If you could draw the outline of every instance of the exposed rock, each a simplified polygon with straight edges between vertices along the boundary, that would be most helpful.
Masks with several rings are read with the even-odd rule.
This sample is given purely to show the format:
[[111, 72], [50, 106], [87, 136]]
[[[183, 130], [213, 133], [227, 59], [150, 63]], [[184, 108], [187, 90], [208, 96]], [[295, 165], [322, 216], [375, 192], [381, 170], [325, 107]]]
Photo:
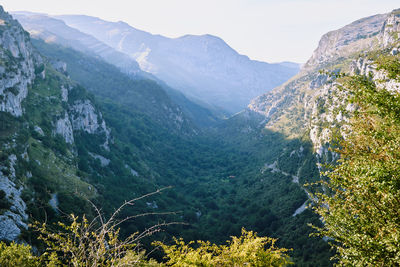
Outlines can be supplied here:
[[381, 39], [382, 46], [385, 47], [391, 46], [394, 43], [399, 40], [400, 26], [400, 9], [397, 9], [390, 13], [384, 24], [384, 27], [382, 28]]
[[61, 87], [61, 93], [62, 101], [67, 102], [68, 102], [68, 90], [63, 84]]
[[100, 155], [94, 153], [88, 152], [90, 156], [91, 156], [96, 159], [99, 159], [102, 167], [108, 166], [110, 162], [110, 160]]
[[59, 203], [57, 193], [53, 193], [52, 195], [51, 193], [51, 199], [49, 200], [49, 204], [54, 210], [55, 211], [58, 213], [58, 207]]
[[1, 63], [0, 73], [2, 77], [0, 80], [0, 111], [4, 111], [10, 113], [15, 116], [20, 116], [24, 113], [21, 104], [28, 94], [28, 85], [32, 83], [35, 77], [35, 69], [34, 58], [39, 58], [29, 41], [29, 36], [22, 28], [16, 20], [13, 20], [11, 16], [0, 7], [0, 19], [5, 22], [0, 27], [0, 58], [2, 62], [8, 62], [6, 63]]
[[146, 202], [146, 204], [149, 208], [156, 209], [158, 208], [158, 206], [156, 202], [154, 201], [150, 202]]
[[72, 123], [72, 129], [76, 131], [84, 131], [90, 134], [104, 134], [105, 138], [104, 144], [102, 145], [104, 149], [109, 150], [109, 144], [111, 140], [111, 136], [110, 129], [106, 125], [105, 121], [103, 120], [100, 112], [95, 109], [95, 108], [89, 100], [80, 100], [75, 102], [70, 108], [70, 116]]
[[296, 210], [293, 214], [292, 216], [294, 217], [300, 214], [306, 210], [307, 209], [307, 205], [309, 201], [308, 199], [307, 201], [306, 201], [297, 209]]
[[127, 168], [133, 176], [139, 176], [138, 172], [131, 168], [129, 165], [125, 164], [125, 168]]
[[71, 117], [72, 122], [73, 130], [82, 130], [88, 133], [93, 134], [102, 126], [99, 122], [99, 117], [95, 109], [89, 100], [85, 100], [83, 101], [77, 101], [73, 104], [71, 108], [72, 114], [72, 119]]
[[[27, 229], [27, 224], [23, 222], [29, 218], [25, 211], [27, 206], [21, 197], [22, 187], [21, 185], [18, 190], [14, 182], [11, 181], [10, 178], [14, 178], [15, 180], [15, 171], [14, 167], [17, 159], [15, 155], [11, 155], [9, 158], [10, 162], [10, 177], [5, 176], [1, 170], [0, 171], [0, 190], [4, 191], [8, 200], [11, 204], [10, 210], [0, 216], [0, 240], [16, 240], [21, 232], [21, 228]], [[2, 165], [0, 169], [4, 168]]]
[[358, 20], [338, 30], [332, 31], [322, 36], [317, 49], [314, 52], [311, 58], [307, 62], [304, 67], [306, 69], [314, 68], [320, 66], [328, 62], [333, 61], [340, 57], [346, 57], [357, 52], [370, 49], [374, 42], [374, 38], [381, 30], [389, 14], [384, 14], [382, 15], [376, 15]]
[[66, 142], [67, 143], [72, 144], [74, 141], [72, 126], [67, 113], [65, 113], [64, 118], [59, 119], [56, 123], [56, 128], [55, 132], [63, 136]]
[[64, 62], [60, 60], [52, 60], [50, 61], [51, 65], [55, 68], [54, 69], [61, 73], [66, 74], [67, 70], [67, 64]]
[[21, 234], [21, 230], [20, 229], [17, 225], [18, 219], [11, 216], [11, 218], [6, 215], [0, 215], [0, 240], [7, 240], [12, 241], [18, 239], [19, 235]]
[[34, 131], [38, 133], [40, 136], [44, 136], [44, 133], [40, 126], [35, 125], [34, 127]]

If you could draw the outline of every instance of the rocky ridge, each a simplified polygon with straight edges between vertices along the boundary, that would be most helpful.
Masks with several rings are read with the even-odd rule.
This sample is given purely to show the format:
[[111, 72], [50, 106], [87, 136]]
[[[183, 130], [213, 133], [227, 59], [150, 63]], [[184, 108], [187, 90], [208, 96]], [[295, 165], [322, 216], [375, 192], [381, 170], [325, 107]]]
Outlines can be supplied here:
[[246, 56], [239, 54], [218, 37], [210, 35], [187, 35], [177, 38], [168, 38], [163, 36], [151, 34], [134, 28], [123, 22], [110, 22], [89, 16], [68, 15], [64, 16], [55, 16], [55, 18], [62, 20], [69, 26], [90, 35], [121, 52], [136, 60], [144, 71], [150, 72], [170, 86], [181, 91], [188, 96], [235, 113], [244, 108], [252, 98], [271, 89], [285, 81], [297, 72], [298, 68], [296, 64], [280, 63], [272, 64], [251, 60]]
[[3, 111], [8, 112], [15, 116], [21, 116], [23, 112], [21, 104], [28, 94], [28, 86], [31, 85], [35, 77], [35, 69], [41, 62], [41, 58], [34, 50], [30, 43], [29, 36], [22, 28], [19, 23], [1, 8], [0, 13], [0, 74], [2, 78], [0, 80], [0, 110]]
[[[384, 73], [377, 71], [368, 58], [367, 52], [382, 49], [389, 49], [394, 55], [398, 50], [400, 16], [396, 10], [391, 13], [364, 18], [338, 30], [327, 33], [322, 37], [318, 47], [299, 74], [286, 83], [270, 92], [255, 99], [251, 102], [248, 108], [253, 111], [263, 115], [265, 119], [265, 128], [284, 133], [287, 137], [292, 138], [301, 136], [308, 131], [315, 150], [320, 157], [327, 150], [322, 147], [329, 140], [332, 127], [342, 127], [346, 119], [342, 114], [337, 112], [339, 98], [334, 95], [337, 91], [336, 82], [330, 82], [331, 78], [319, 70], [349, 73], [371, 74], [375, 79], [386, 80], [383, 86], [398, 90], [398, 83], [385, 77]], [[346, 108], [350, 111], [354, 108], [350, 105]]]
[[[100, 146], [107, 151], [111, 140], [111, 135], [100, 112], [91, 101], [83, 95], [77, 95], [82, 89], [66, 77], [66, 65], [62, 62], [51, 62], [40, 55], [31, 44], [29, 34], [23, 30], [22, 26], [0, 7], [0, 100], [1, 130], [0, 154], [2, 158], [0, 165], [0, 189], [3, 201], [9, 205], [8, 209], [0, 211], [0, 240], [15, 240], [19, 238], [21, 231], [27, 229], [27, 202], [35, 202], [35, 198], [30, 199], [24, 198], [23, 194], [29, 191], [28, 186], [31, 179], [38, 179], [37, 172], [26, 171], [22, 174], [22, 166], [29, 165], [35, 165], [37, 169], [54, 169], [53, 174], [59, 173], [60, 177], [55, 178], [56, 190], [75, 190], [80, 194], [89, 197], [95, 195], [95, 190], [76, 175], [76, 171], [65, 171], [67, 167], [73, 170], [77, 168], [70, 163], [76, 152], [74, 135], [79, 132], [85, 132], [89, 134], [102, 136], [104, 143]], [[44, 145], [44, 139], [56, 138], [59, 134], [65, 141], [70, 156], [62, 157], [48, 147], [51, 143]], [[32, 135], [27, 134], [32, 127]], [[71, 188], [66, 187], [66, 183], [70, 183]], [[37, 110], [43, 111], [36, 115]], [[45, 122], [46, 118], [50, 120]]]
[[120, 52], [91, 36], [68, 26], [61, 20], [42, 14], [27, 12], [13, 12], [12, 15], [19, 21], [26, 31], [30, 33], [33, 38], [39, 38], [44, 40], [49, 43], [56, 43], [71, 47], [79, 51], [95, 55], [100, 57], [109, 63], [117, 66], [124, 72], [134, 76], [139, 75], [144, 75], [137, 62], [133, 59], [131, 59], [124, 54]]

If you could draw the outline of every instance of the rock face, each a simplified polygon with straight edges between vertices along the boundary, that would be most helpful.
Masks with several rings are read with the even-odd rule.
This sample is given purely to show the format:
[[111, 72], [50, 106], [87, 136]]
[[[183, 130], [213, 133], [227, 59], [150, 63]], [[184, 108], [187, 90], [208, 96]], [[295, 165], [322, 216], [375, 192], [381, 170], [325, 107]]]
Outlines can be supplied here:
[[38, 55], [34, 53], [32, 46], [29, 41], [29, 35], [25, 32], [17, 21], [12, 19], [13, 18], [0, 7], [0, 76], [2, 77], [0, 80], [0, 111], [4, 111], [10, 113], [15, 116], [21, 116], [23, 112], [21, 103], [26, 97], [28, 93], [28, 86], [31, 84], [35, 77], [35, 62], [37, 66], [40, 62], [40, 59]]
[[26, 213], [26, 206], [25, 202], [21, 198], [22, 187], [17, 188], [15, 184], [12, 180], [15, 180], [16, 176], [14, 167], [16, 163], [17, 157], [14, 155], [10, 155], [9, 160], [10, 167], [8, 167], [10, 174], [9, 176], [4, 175], [3, 172], [7, 167], [1, 164], [0, 167], [0, 190], [4, 191], [7, 199], [11, 204], [10, 210], [5, 212], [4, 214], [0, 215], [0, 240], [13, 240], [17, 239], [21, 232], [21, 229], [27, 229], [27, 224], [28, 216]]
[[[335, 127], [345, 129], [346, 117], [336, 112], [336, 108], [341, 104], [340, 99], [335, 93], [337, 89], [337, 83], [329, 83], [330, 77], [318, 71], [323, 69], [351, 73], [371, 74], [376, 80], [380, 79], [386, 81], [381, 85], [391, 90], [396, 90], [400, 88], [398, 82], [388, 79], [384, 73], [376, 71], [376, 68], [366, 56], [366, 52], [384, 48], [392, 51], [398, 51], [399, 45], [400, 20], [399, 9], [390, 13], [364, 18], [338, 30], [327, 33], [322, 37], [318, 47], [314, 52], [312, 56], [304, 66], [299, 74], [286, 83], [270, 92], [253, 100], [248, 107], [252, 111], [261, 114], [265, 117], [265, 128], [281, 132], [290, 137], [298, 137], [307, 131], [314, 146], [314, 150], [321, 159], [328, 151], [325, 146], [330, 137], [331, 129]], [[355, 108], [348, 105], [346, 110], [350, 111]]]
[[74, 140], [73, 133], [72, 125], [70, 121], [67, 113], [65, 113], [64, 118], [59, 119], [56, 123], [56, 128], [55, 132], [58, 134], [62, 135], [66, 142], [66, 143], [73, 144]]
[[94, 134], [99, 128], [100, 127], [99, 118], [99, 117], [96, 112], [95, 109], [89, 100], [85, 100], [87, 101], [78, 101], [73, 104], [71, 108], [72, 114], [72, 121], [73, 129], [76, 130], [82, 130], [88, 133]]
[[72, 124], [72, 129], [75, 131], [82, 131], [86, 132], [90, 134], [102, 134], [106, 137], [103, 146], [106, 150], [109, 150], [109, 143], [111, 139], [110, 131], [107, 127], [105, 122], [102, 118], [101, 113], [97, 110], [95, 108], [92, 103], [88, 100], [75, 101], [70, 108], [70, 116]]
[[[17, 240], [23, 229], [27, 229], [28, 216], [27, 204], [37, 201], [36, 191], [30, 187], [32, 180], [46, 183], [46, 175], [58, 176], [50, 180], [52, 184], [50, 205], [57, 207], [57, 190], [76, 190], [83, 196], [93, 196], [96, 192], [90, 185], [80, 179], [76, 174], [77, 167], [70, 162], [76, 160], [74, 131], [83, 131], [89, 134], [104, 136], [104, 144], [99, 143], [100, 147], [107, 149], [111, 136], [99, 110], [95, 108], [93, 102], [86, 97], [85, 90], [69, 79], [66, 75], [66, 63], [59, 61], [50, 61], [40, 55], [33, 47], [28, 33], [23, 30], [22, 26], [0, 7], [0, 105], [1, 117], [0, 130], [2, 137], [0, 141], [0, 188], [2, 199], [9, 208], [0, 211], [0, 240]], [[72, 153], [65, 153], [65, 157], [60, 156], [54, 147], [58, 139], [52, 139], [57, 134], [61, 135], [68, 145], [59, 147], [67, 149]], [[23, 189], [28, 194], [32, 193], [29, 198], [22, 198]], [[70, 99], [70, 92], [77, 94], [72, 94], [75, 100]], [[27, 162], [36, 167], [25, 166]]]
[[[13, 20], [11, 16], [0, 7], [0, 107], [0, 111], [6, 112], [17, 117], [22, 116], [23, 112], [22, 101], [28, 96], [28, 89], [35, 78], [35, 70], [41, 63], [41, 59], [35, 52], [29, 40], [29, 36], [22, 28], [16, 20]], [[7, 162], [0, 162], [0, 190], [4, 191], [6, 199], [11, 203], [10, 209], [0, 216], [0, 239], [11, 240], [15, 240], [21, 232], [21, 229], [27, 229], [26, 222], [28, 218], [26, 211], [26, 203], [21, 199], [22, 186], [17, 187], [15, 182], [16, 178], [16, 172], [15, 168], [17, 161], [16, 155], [12, 154], [8, 157]]]
[[210, 35], [204, 35], [200, 36], [188, 35], [172, 39], [138, 30], [122, 22], [115, 23], [88, 16], [58, 16], [55, 18], [63, 20], [69, 26], [94, 37], [109, 46], [129, 56], [138, 62], [142, 69], [153, 74], [174, 88], [179, 90], [188, 96], [225, 109], [231, 112], [237, 112], [246, 107], [250, 100], [256, 96], [266, 92], [285, 81], [298, 72], [298, 64], [272, 64], [251, 60], [247, 57], [239, 54], [218, 37]]
[[311, 69], [333, 61], [341, 57], [347, 57], [362, 50], [370, 50], [373, 45], [374, 36], [378, 35], [381, 31], [384, 24], [389, 14], [382, 14], [369, 17], [358, 20], [338, 30], [332, 31], [322, 36], [317, 49], [314, 52], [311, 58], [307, 62], [304, 67], [304, 69]]

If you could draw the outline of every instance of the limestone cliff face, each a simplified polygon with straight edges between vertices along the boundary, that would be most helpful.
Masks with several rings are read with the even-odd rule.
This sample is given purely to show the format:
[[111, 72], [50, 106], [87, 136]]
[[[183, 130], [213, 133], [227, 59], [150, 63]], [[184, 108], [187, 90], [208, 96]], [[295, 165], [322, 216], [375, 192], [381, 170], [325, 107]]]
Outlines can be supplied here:
[[322, 36], [322, 37], [317, 48], [313, 53], [311, 57], [304, 66], [304, 69], [311, 69], [336, 60], [341, 57], [346, 57], [363, 50], [369, 50], [373, 47], [376, 40], [375, 36], [381, 32], [383, 26], [389, 15], [387, 14], [382, 14], [369, 17], [358, 20], [338, 30], [332, 31]]
[[[0, 115], [1, 119], [0, 128], [1, 137], [0, 144], [0, 197], [9, 207], [0, 210], [0, 240], [18, 240], [22, 230], [28, 228], [27, 203], [36, 204], [34, 189], [29, 187], [32, 179], [44, 179], [44, 172], [49, 171], [50, 175], [55, 177], [48, 178], [52, 186], [53, 194], [57, 194], [58, 190], [76, 190], [82, 195], [88, 197], [93, 196], [96, 192], [91, 185], [81, 180], [77, 175], [77, 167], [71, 163], [76, 156], [75, 137], [77, 131], [83, 131], [89, 134], [100, 135], [104, 138], [104, 143], [99, 143], [104, 149], [109, 150], [110, 132], [100, 112], [87, 96], [86, 91], [66, 76], [66, 63], [59, 61], [51, 61], [41, 56], [33, 47], [28, 33], [24, 31], [20, 24], [0, 7]], [[67, 144], [65, 148], [72, 152], [62, 156], [54, 149], [54, 144], [58, 139], [45, 143], [57, 135], [61, 135]], [[41, 169], [42, 175], [37, 175], [28, 165]], [[21, 197], [24, 190], [33, 194], [29, 198]]]
[[72, 126], [72, 130], [77, 131], [83, 131], [90, 134], [99, 134], [104, 135], [104, 143], [102, 146], [107, 150], [109, 150], [109, 144], [111, 140], [111, 134], [110, 130], [106, 125], [105, 121], [103, 120], [102, 115], [93, 105], [90, 100], [80, 100], [75, 102], [70, 106], [69, 111]]
[[41, 63], [41, 59], [34, 51], [29, 39], [29, 35], [25, 32], [17, 21], [12, 19], [13, 18], [0, 7], [0, 93], [0, 111], [4, 111], [10, 113], [15, 116], [21, 116], [23, 112], [21, 104], [28, 94], [28, 87], [33, 81], [35, 77], [35, 68]]
[[[32, 84], [35, 77], [35, 67], [41, 64], [41, 59], [34, 51], [29, 41], [29, 36], [22, 28], [17, 21], [13, 20], [11, 16], [0, 7], [0, 111], [5, 112], [17, 117], [21, 116], [23, 113], [22, 101], [28, 96], [28, 88]], [[16, 185], [16, 172], [15, 167], [17, 163], [17, 158], [15, 154], [10, 154], [7, 159], [0, 162], [0, 190], [5, 193], [5, 198], [10, 204], [10, 209], [4, 213], [0, 215], [0, 239], [13, 240], [17, 238], [20, 234], [22, 229], [28, 228], [26, 223], [27, 218], [25, 202], [21, 198], [21, 194], [23, 187]], [[15, 144], [5, 144], [0, 151], [12, 148]]]
[[0, 188], [5, 194], [5, 198], [9, 201], [11, 205], [10, 209], [0, 216], [0, 240], [13, 240], [17, 239], [21, 232], [21, 229], [27, 229], [27, 225], [26, 223], [28, 216], [26, 213], [26, 203], [22, 200], [21, 195], [23, 187], [17, 187], [13, 181], [16, 177], [15, 170], [15, 166], [17, 159], [16, 155], [10, 155], [8, 159], [10, 166], [9, 165], [10, 175], [4, 175], [5, 166], [0, 166]]
[[97, 113], [95, 109], [89, 100], [80, 101], [75, 102], [71, 107], [73, 130], [82, 130], [88, 133], [92, 134], [97, 132], [101, 126], [100, 121], [100, 117]]
[[[321, 157], [327, 150], [324, 144], [329, 141], [331, 131], [333, 127], [345, 128], [346, 118], [341, 113], [337, 113], [336, 108], [341, 103], [340, 98], [335, 95], [337, 91], [337, 84], [329, 82], [330, 78], [319, 70], [337, 71], [352, 73], [371, 74], [375, 80], [385, 80], [381, 85], [392, 90], [399, 90], [399, 84], [395, 81], [388, 79], [382, 71], [377, 71], [375, 67], [367, 57], [367, 52], [383, 49], [388, 49], [393, 54], [397, 54], [399, 50], [400, 14], [399, 10], [386, 14], [373, 16], [359, 20], [338, 30], [327, 33], [322, 37], [318, 47], [298, 75], [289, 81], [271, 92], [258, 97], [251, 102], [248, 108], [253, 111], [263, 115], [265, 119], [264, 127], [272, 130], [281, 132], [290, 137], [299, 137], [309, 130], [309, 136], [314, 146], [314, 150]], [[347, 108], [350, 112], [354, 107], [348, 104]]]
[[58, 134], [60, 134], [65, 139], [66, 143], [73, 144], [74, 142], [73, 131], [71, 122], [67, 113], [65, 113], [63, 117], [56, 121], [56, 128], [55, 132]]

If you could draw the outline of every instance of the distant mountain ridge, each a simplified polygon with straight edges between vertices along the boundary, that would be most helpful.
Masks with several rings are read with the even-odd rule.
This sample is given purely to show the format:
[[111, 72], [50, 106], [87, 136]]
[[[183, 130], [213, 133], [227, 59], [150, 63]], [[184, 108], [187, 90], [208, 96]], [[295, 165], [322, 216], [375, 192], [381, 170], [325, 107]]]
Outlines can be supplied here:
[[251, 99], [276, 87], [298, 72], [298, 64], [277, 63], [273, 64], [251, 60], [247, 57], [239, 54], [218, 37], [210, 35], [187, 35], [177, 38], [169, 38], [159, 35], [154, 35], [134, 28], [123, 22], [109, 22], [93, 17], [77, 15], [54, 16], [64, 21], [67, 25], [92, 36], [111, 47], [130, 56], [137, 61], [142, 69], [153, 74], [170, 86], [179, 90], [188, 96], [225, 109], [233, 113], [245, 108]]
[[124, 54], [119, 52], [88, 34], [85, 34], [76, 29], [69, 27], [61, 20], [53, 18], [44, 14], [40, 14], [29, 12], [14, 12], [12, 14], [23, 26], [26, 31], [30, 32], [32, 37], [42, 39], [47, 42], [56, 43], [61, 43], [65, 46], [68, 46], [76, 50], [86, 53], [99, 56], [108, 63], [115, 65], [125, 72], [134, 75], [142, 72], [138, 64], [135, 60], [131, 59]]
[[160, 89], [162, 88], [176, 104], [182, 107], [185, 113], [199, 126], [209, 126], [216, 123], [219, 119], [225, 116], [225, 114], [209, 105], [202, 103], [196, 103], [190, 100], [177, 90], [170, 87], [153, 75], [140, 69], [139, 65], [134, 59], [123, 53], [118, 51], [93, 37], [67, 25], [62, 20], [51, 17], [45, 14], [34, 13], [25, 11], [21, 12], [14, 12], [13, 14], [27, 31], [30, 32], [32, 38], [36, 39], [40, 39], [49, 44], [57, 44], [67, 48], [71, 48], [89, 56], [100, 58], [106, 62], [115, 66], [134, 80], [152, 80], [159, 84]]

